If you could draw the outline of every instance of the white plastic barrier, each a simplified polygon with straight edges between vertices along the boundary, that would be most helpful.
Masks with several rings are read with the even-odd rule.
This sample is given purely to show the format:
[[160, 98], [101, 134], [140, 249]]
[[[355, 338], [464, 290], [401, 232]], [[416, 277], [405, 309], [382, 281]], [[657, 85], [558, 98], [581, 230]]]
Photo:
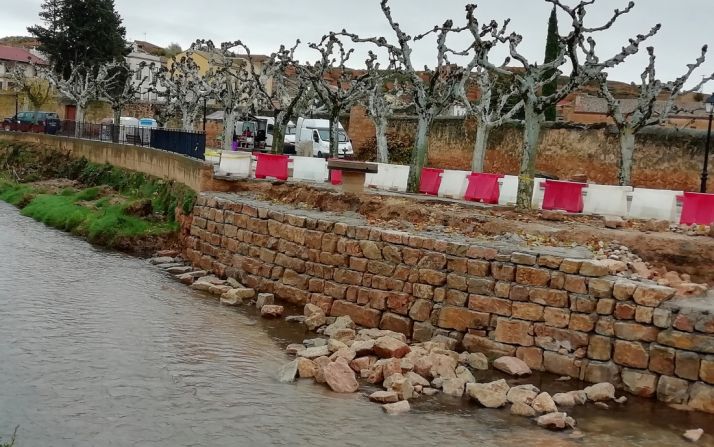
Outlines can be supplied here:
[[320, 158], [293, 156], [291, 157], [293, 168], [292, 178], [300, 180], [305, 180], [317, 182], [323, 182], [327, 181], [329, 174], [327, 166], [327, 160]]
[[378, 167], [378, 172], [375, 174], [366, 174], [365, 186], [380, 189], [403, 192], [406, 192], [409, 174], [409, 166], [385, 164], [381, 163], [377, 163]]
[[532, 207], [535, 209], [542, 209], [542, 207], [544, 196], [544, 189], [546, 178], [534, 177], [534, 183], [532, 201]]
[[499, 205], [515, 205], [517, 198], [517, 193], [519, 184], [519, 180], [517, 176], [506, 175], [506, 176], [499, 180], [500, 186]]
[[463, 199], [468, 185], [467, 176], [471, 173], [468, 171], [445, 170], [441, 176], [441, 182], [438, 194], [439, 197], [446, 197], [456, 199]]
[[220, 163], [219, 170], [222, 172], [232, 176], [246, 177], [250, 177], [251, 173], [251, 169], [252, 157], [250, 153], [244, 152], [237, 152], [223, 151], [220, 156]]
[[207, 149], [206, 148], [204, 155], [205, 157], [205, 161], [213, 164], [217, 166], [220, 162], [221, 156], [221, 152], [217, 150]]
[[632, 192], [633, 188], [629, 186], [618, 186], [606, 185], [588, 184], [584, 201], [584, 206], [583, 213], [588, 214], [607, 215], [625, 217], [628, 212], [628, 194]]
[[683, 191], [657, 190], [653, 189], [635, 188], [632, 197], [632, 201], [628, 217], [643, 219], [661, 219], [676, 222], [677, 206], [677, 196], [682, 195]]

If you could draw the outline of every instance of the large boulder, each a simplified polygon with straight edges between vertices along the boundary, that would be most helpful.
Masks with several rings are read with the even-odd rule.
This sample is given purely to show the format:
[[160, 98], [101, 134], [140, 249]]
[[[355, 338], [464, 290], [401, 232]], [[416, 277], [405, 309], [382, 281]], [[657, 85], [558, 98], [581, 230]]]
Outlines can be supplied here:
[[545, 414], [554, 413], [558, 411], [557, 407], [553, 399], [548, 392], [542, 392], [534, 399], [531, 405], [536, 412], [540, 414]]
[[388, 404], [384, 404], [382, 407], [385, 413], [392, 415], [396, 415], [411, 411], [410, 410], [411, 408], [408, 401], [401, 401], [394, 403]]
[[472, 353], [464, 352], [459, 355], [459, 362], [467, 365], [473, 369], [478, 370], [488, 370], [488, 358], [482, 353]]
[[290, 383], [294, 382], [296, 377], [298, 373], [298, 365], [299, 363], [297, 359], [280, 368], [278, 372], [278, 380], [282, 383]]
[[507, 400], [513, 404], [518, 403], [524, 403], [528, 405], [531, 405], [540, 392], [538, 388], [533, 385], [527, 384], [512, 387], [508, 392], [507, 396]]
[[444, 379], [442, 383], [442, 390], [444, 394], [449, 395], [455, 397], [462, 397], [464, 393], [464, 388], [467, 383], [465, 379], [459, 378], [450, 378], [448, 379]]
[[375, 343], [375, 340], [366, 340], [362, 341], [358, 340], [353, 342], [353, 343], [350, 347], [354, 350], [359, 357], [372, 355]]
[[538, 417], [536, 421], [539, 426], [549, 429], [554, 430], [563, 430], [567, 428], [575, 428], [575, 420], [567, 415], [567, 413], [555, 412], [547, 414]]
[[298, 356], [313, 360], [322, 357], [327, 357], [331, 354], [326, 344], [322, 346], [307, 348], [301, 351], [297, 352]]
[[354, 371], [349, 366], [348, 362], [342, 358], [338, 358], [336, 362], [332, 362], [324, 367], [323, 370], [324, 377], [326, 382], [334, 392], [341, 393], [351, 393], [356, 392], [359, 388], [359, 384], [356, 379]]
[[493, 363], [493, 367], [496, 369], [513, 376], [526, 376], [531, 374], [532, 372], [526, 363], [515, 357], [506, 356], [496, 359]]
[[395, 403], [399, 401], [398, 394], [394, 391], [379, 391], [372, 393], [369, 397], [370, 401], [384, 404]]
[[499, 408], [505, 405], [507, 401], [507, 394], [510, 388], [504, 379], [488, 383], [472, 383], [466, 385], [466, 391], [470, 398], [474, 399], [483, 406], [489, 408]]
[[256, 299], [256, 307], [258, 310], [262, 310], [262, 308], [266, 305], [273, 305], [275, 301], [274, 295], [273, 294], [263, 293], [259, 293]]
[[465, 383], [474, 383], [476, 382], [475, 378], [469, 369], [463, 366], [458, 366], [455, 370], [456, 377], [465, 381]]
[[398, 374], [394, 374], [389, 377], [385, 379], [384, 384], [385, 389], [389, 390], [394, 391], [398, 394], [400, 400], [408, 400], [414, 397], [414, 388], [410, 380], [405, 377], [400, 373]]
[[536, 416], [536, 411], [531, 407], [525, 403], [521, 402], [515, 402], [511, 407], [510, 411], [512, 415], [526, 417], [532, 417]]
[[317, 364], [313, 361], [306, 358], [298, 358], [298, 376], [301, 378], [314, 378], [318, 368]]
[[232, 306], [236, 306], [241, 305], [248, 301], [252, 300], [255, 296], [255, 290], [247, 288], [235, 288], [237, 289], [232, 289], [222, 295], [220, 300], [221, 304]]
[[588, 399], [594, 402], [601, 402], [613, 400], [615, 397], [615, 388], [613, 384], [605, 382], [597, 384], [588, 387], [584, 389]]
[[284, 311], [284, 307], [279, 305], [264, 305], [261, 310], [261, 317], [266, 318], [279, 318], [283, 315]]
[[335, 322], [326, 327], [324, 333], [327, 337], [332, 337], [336, 334], [338, 330], [345, 329], [355, 329], [355, 324], [349, 316], [339, 316], [335, 321]]
[[313, 331], [322, 326], [326, 325], [327, 318], [324, 311], [320, 307], [313, 304], [307, 303], [304, 308], [304, 314], [305, 318], [304, 323], [308, 329], [308, 330]]
[[410, 350], [409, 346], [405, 343], [392, 337], [387, 336], [376, 339], [373, 349], [376, 355], [377, 355], [381, 358], [401, 358], [408, 354]]
[[315, 359], [314, 362], [317, 367], [314, 378], [317, 383], [326, 383], [325, 375], [324, 370], [326, 366], [332, 363], [327, 356], [323, 356]]
[[[458, 359], [456, 359], [452, 356], [436, 353], [430, 354], [431, 367], [429, 373], [434, 378], [438, 378], [447, 379], [456, 377], [456, 369], [458, 365]], [[417, 370], [417, 366], [415, 363], [415, 370]]]

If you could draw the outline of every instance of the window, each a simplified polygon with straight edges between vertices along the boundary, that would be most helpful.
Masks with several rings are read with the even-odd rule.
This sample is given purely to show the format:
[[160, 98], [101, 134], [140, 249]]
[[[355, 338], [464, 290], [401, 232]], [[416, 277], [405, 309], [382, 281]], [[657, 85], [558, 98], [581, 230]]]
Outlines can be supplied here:
[[142, 71], [144, 70], [137, 70], [135, 75], [135, 79], [137, 80], [141, 80], [142, 78]]

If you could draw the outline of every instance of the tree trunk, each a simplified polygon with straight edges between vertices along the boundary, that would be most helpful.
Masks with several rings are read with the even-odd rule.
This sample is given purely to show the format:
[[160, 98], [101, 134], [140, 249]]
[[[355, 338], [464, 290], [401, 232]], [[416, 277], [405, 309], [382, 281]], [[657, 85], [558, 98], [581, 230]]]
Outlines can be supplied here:
[[339, 146], [338, 138], [339, 126], [339, 110], [336, 114], [333, 110], [333, 113], [330, 119], [330, 156], [334, 158], [338, 156]]
[[485, 166], [485, 158], [488, 141], [491, 129], [489, 126], [483, 123], [478, 123], [477, 127], [476, 138], [472, 162], [472, 172], [484, 172]]
[[226, 112], [224, 110], [224, 121], [223, 138], [223, 142], [222, 146], [224, 151], [231, 151], [232, 149], [233, 136], [235, 132], [235, 128], [236, 114], [234, 111]]
[[387, 136], [386, 135], [388, 124], [386, 116], [381, 116], [374, 119], [374, 121], [376, 132], [376, 138], [377, 148], [376, 161], [379, 163], [389, 163], [389, 156]]
[[188, 108], [184, 108], [183, 110], [182, 108], [182, 129], [185, 131], [192, 131], [194, 130], [193, 126], [193, 122], [195, 115], [195, 113], [191, 113], [189, 109]]
[[273, 137], [272, 148], [271, 150], [273, 154], [283, 154], [284, 150], [285, 131], [290, 117], [286, 111], [280, 111], [274, 114], [274, 118], [275, 120], [273, 130]]
[[84, 107], [79, 104], [76, 105], [75, 130], [75, 138], [81, 138], [84, 125], [84, 116], [85, 112]]
[[633, 160], [635, 145], [635, 134], [633, 129], [629, 127], [620, 128], [620, 166], [619, 179], [620, 185], [625, 186], [631, 185], [631, 180]]
[[429, 115], [420, 115], [418, 119], [417, 133], [411, 159], [408, 186], [408, 191], [414, 193], [418, 192], [420, 181], [422, 168], [424, 167], [428, 148], [428, 141], [432, 117]]
[[121, 116], [121, 109], [122, 108], [118, 107], [113, 110], [113, 124], [111, 129], [112, 141], [113, 142], [118, 144], [120, 136]]
[[534, 106], [529, 100], [524, 106], [525, 116], [522, 155], [519, 176], [519, 184], [517, 196], [517, 208], [522, 209], [530, 209], [532, 205], [535, 169], [541, 126], [544, 119], [543, 114], [535, 111]]

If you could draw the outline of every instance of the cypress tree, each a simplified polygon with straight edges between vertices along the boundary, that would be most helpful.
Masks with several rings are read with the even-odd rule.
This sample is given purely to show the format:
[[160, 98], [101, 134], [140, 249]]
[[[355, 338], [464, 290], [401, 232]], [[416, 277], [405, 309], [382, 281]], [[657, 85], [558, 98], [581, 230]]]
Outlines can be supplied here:
[[71, 71], [71, 64], [83, 64], [92, 68], [111, 61], [121, 61], [131, 51], [125, 39], [126, 30], [122, 23], [122, 19], [115, 9], [114, 0], [45, 0], [41, 7], [40, 17], [45, 24], [28, 27], [28, 31], [41, 43], [38, 49], [47, 55], [56, 72], [67, 78]]
[[[556, 8], [554, 7], [551, 13], [548, 24], [548, 30], [544, 62], [547, 63], [553, 61], [558, 57], [559, 49], [559, 35]], [[543, 96], [548, 96], [556, 92], [558, 87], [557, 78], [551, 82], [543, 86], [542, 93]], [[546, 121], [555, 121], [557, 116], [556, 106], [552, 105], [545, 110], [545, 117]], [[555, 73], [555, 70], [546, 73], [546, 79]]]

